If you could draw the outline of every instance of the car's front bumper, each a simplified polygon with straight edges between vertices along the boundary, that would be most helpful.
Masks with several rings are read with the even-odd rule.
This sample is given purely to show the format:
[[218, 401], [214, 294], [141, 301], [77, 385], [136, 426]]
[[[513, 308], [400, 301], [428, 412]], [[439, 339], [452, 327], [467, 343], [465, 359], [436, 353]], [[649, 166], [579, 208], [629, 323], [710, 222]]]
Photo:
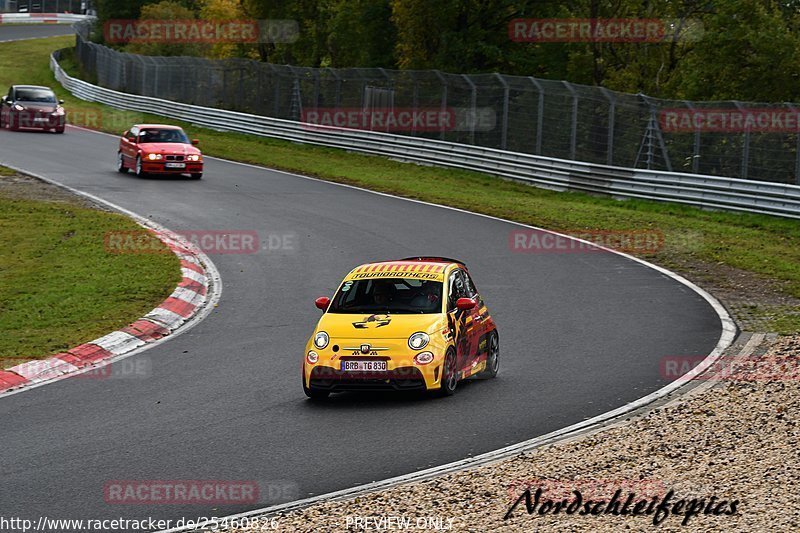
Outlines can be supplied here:
[[9, 116], [9, 120], [12, 126], [19, 128], [38, 129], [61, 129], [65, 127], [66, 121], [65, 115], [61, 115], [43, 114], [23, 111], [13, 113]]
[[156, 161], [142, 160], [142, 171], [149, 174], [172, 174], [203, 173], [203, 162], [185, 162], [184, 168], [166, 168], [166, 162], [162, 161]]
[[[387, 359], [387, 371], [374, 372], [358, 371], [343, 371], [341, 365], [342, 358], [336, 358], [332, 361], [325, 362], [319, 361], [314, 365], [304, 361], [303, 367], [304, 371], [303, 378], [307, 388], [332, 391], [359, 390], [429, 390], [440, 389], [443, 358], [435, 358], [433, 362], [426, 365], [421, 365], [414, 363], [412, 354], [406, 357], [396, 358], [364, 356], [365, 360]], [[347, 355], [346, 359], [351, 360], [356, 358]]]

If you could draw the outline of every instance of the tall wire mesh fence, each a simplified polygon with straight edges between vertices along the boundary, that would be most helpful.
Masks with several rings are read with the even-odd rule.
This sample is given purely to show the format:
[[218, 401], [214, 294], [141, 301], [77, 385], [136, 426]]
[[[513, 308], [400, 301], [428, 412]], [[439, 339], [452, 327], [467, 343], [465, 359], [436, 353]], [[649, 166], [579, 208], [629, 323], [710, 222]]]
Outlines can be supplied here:
[[[101, 86], [123, 92], [289, 120], [313, 121], [309, 117], [343, 116], [349, 113], [372, 118], [366, 121], [346, 122], [346, 126], [443, 140], [531, 154], [618, 166], [725, 176], [756, 180], [800, 184], [800, 104], [762, 104], [731, 102], [694, 102], [658, 99], [561, 81], [495, 74], [458, 75], [434, 70], [400, 71], [376, 68], [313, 68], [278, 65], [243, 59], [214, 60], [195, 57], [155, 57], [120, 52], [87, 40], [88, 29], [85, 25], [77, 35], [76, 58], [85, 76]], [[400, 128], [370, 115], [370, 111], [409, 110], [415, 117], [434, 116], [437, 111], [450, 117], [442, 121], [412, 120]]]

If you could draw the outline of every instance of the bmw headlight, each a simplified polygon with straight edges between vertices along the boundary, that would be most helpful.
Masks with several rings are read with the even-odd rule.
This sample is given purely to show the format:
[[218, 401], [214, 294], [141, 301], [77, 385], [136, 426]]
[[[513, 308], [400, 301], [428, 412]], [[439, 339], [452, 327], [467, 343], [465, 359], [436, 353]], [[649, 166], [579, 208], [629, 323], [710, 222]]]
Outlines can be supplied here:
[[200, 160], [200, 156], [195, 154], [188, 156], [188, 160], [192, 161], [196, 161], [195, 162]]
[[327, 333], [323, 331], [319, 331], [315, 336], [313, 342], [315, 347], [319, 349], [324, 349], [328, 345], [329, 341], [329, 337]]
[[161, 160], [163, 155], [159, 154], [152, 153], [148, 155], [148, 159], [153, 160]]
[[420, 350], [426, 346], [429, 342], [429, 337], [426, 333], [422, 332], [416, 332], [409, 337], [408, 341], [408, 345], [411, 349], [416, 350]]
[[19, 104], [15, 104], [13, 107], [14, 110], [19, 111], [24, 111], [25, 109], [25, 107]]

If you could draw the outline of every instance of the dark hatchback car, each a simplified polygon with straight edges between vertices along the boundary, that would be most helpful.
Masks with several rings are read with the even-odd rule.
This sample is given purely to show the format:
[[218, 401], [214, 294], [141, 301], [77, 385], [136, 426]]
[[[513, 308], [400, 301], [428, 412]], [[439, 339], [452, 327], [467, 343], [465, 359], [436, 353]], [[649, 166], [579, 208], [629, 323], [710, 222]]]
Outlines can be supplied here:
[[54, 92], [49, 87], [25, 85], [15, 85], [10, 88], [8, 93], [0, 99], [0, 128], [8, 128], [12, 130], [27, 129], [52, 130], [58, 133], [64, 133], [66, 121], [65, 110], [61, 105], [64, 100], [58, 100]]

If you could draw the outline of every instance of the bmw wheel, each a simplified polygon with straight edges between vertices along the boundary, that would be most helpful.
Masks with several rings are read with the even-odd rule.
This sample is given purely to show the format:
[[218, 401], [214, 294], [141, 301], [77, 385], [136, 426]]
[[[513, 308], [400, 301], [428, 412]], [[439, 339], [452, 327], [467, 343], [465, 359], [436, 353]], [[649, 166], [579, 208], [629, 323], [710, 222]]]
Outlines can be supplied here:
[[145, 175], [142, 169], [142, 165], [141, 156], [137, 155], [136, 159], [135, 168], [135, 173], [137, 177], [141, 177]]
[[118, 154], [117, 163], [117, 169], [119, 173], [126, 173], [128, 172], [128, 168], [124, 166], [124, 157], [123, 155], [120, 151]]

